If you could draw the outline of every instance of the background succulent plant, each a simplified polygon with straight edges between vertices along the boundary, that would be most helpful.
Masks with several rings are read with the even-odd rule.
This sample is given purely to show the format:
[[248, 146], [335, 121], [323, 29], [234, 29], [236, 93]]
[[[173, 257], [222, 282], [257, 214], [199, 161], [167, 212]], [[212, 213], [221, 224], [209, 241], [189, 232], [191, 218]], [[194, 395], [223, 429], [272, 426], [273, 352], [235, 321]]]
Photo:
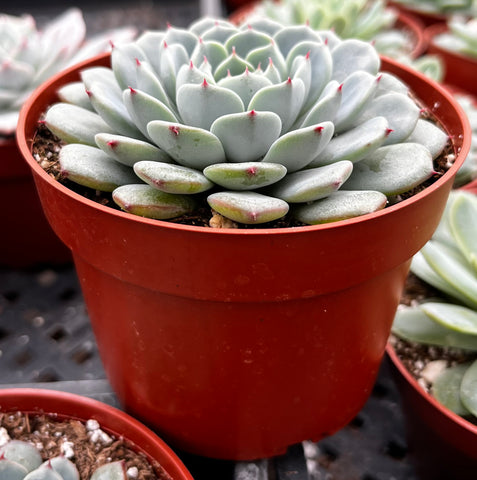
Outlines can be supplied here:
[[438, 228], [432, 238], [412, 260], [411, 271], [421, 279], [441, 292], [440, 298], [427, 298], [413, 306], [398, 310], [392, 329], [393, 334], [400, 338], [414, 343], [442, 347], [446, 350], [446, 358], [451, 358], [450, 352], [458, 353], [464, 361], [452, 362], [438, 356], [426, 366], [426, 370], [422, 375], [426, 382], [432, 385], [431, 392], [444, 405], [461, 416], [477, 416], [477, 222], [477, 196], [468, 192], [457, 190], [451, 193], [443, 216]]
[[470, 57], [475, 58], [477, 57], [477, 18], [474, 17], [470, 18], [459, 16], [453, 16], [447, 23], [449, 31], [438, 34], [434, 38], [435, 44], [444, 49]]
[[446, 15], [449, 15], [457, 13], [469, 15], [473, 15], [477, 12], [476, 7], [475, 0], [400, 0], [394, 0], [394, 4], [401, 4], [414, 10], [426, 13]]
[[16, 16], [0, 14], [0, 135], [13, 135], [17, 123], [19, 110], [26, 99], [34, 89], [53, 74], [77, 62], [110, 48], [110, 42], [130, 41], [136, 34], [135, 29], [128, 27], [107, 31], [85, 41], [86, 29], [81, 11], [76, 8], [71, 8], [47, 24], [42, 30], [37, 29], [34, 18], [30, 15]]
[[292, 204], [294, 216], [301, 222], [315, 224], [347, 218], [376, 211], [433, 175], [433, 160], [448, 143], [448, 135], [431, 122], [421, 118], [421, 108], [408, 96], [409, 88], [393, 75], [380, 72], [380, 57], [369, 43], [354, 39], [342, 40], [331, 31], [317, 32], [305, 25], [285, 27], [269, 19], [261, 19], [239, 28], [226, 21], [203, 18], [186, 30], [171, 27], [164, 31], [146, 31], [137, 41], [113, 48], [110, 68], [91, 68], [82, 72], [82, 81], [62, 88], [59, 94], [62, 101], [49, 109], [45, 117], [46, 126], [67, 144], [60, 150], [60, 165], [64, 176], [73, 181], [98, 190], [111, 191], [115, 203], [128, 212], [159, 219], [172, 218], [195, 209], [197, 199], [206, 195], [209, 205], [223, 216], [239, 223], [253, 224], [267, 222], [284, 217]]

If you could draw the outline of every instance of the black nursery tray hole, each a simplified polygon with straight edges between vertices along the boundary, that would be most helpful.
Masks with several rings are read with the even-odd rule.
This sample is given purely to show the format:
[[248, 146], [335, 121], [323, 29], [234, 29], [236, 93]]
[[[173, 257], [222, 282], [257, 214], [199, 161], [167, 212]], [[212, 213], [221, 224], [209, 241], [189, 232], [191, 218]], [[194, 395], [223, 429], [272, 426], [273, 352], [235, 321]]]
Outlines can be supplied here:
[[64, 339], [67, 335], [67, 334], [63, 328], [59, 327], [57, 327], [50, 332], [50, 338], [58, 342]]

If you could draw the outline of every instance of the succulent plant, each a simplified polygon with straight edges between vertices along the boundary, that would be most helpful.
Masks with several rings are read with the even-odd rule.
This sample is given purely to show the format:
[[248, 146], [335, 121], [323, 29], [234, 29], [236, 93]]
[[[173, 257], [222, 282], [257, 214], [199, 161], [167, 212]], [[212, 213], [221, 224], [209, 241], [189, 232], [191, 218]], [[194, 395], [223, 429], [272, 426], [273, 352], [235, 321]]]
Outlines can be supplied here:
[[470, 57], [475, 59], [477, 56], [477, 18], [474, 17], [469, 19], [465, 17], [457, 16], [453, 16], [447, 23], [448, 27], [448, 31], [438, 34], [433, 39], [435, 44], [445, 50], [447, 50]]
[[135, 29], [128, 27], [104, 32], [85, 41], [86, 28], [81, 11], [76, 8], [71, 8], [50, 22], [41, 30], [37, 29], [34, 18], [30, 15], [16, 16], [0, 14], [0, 135], [6, 136], [13, 135], [17, 124], [19, 110], [26, 99], [35, 88], [53, 74], [71, 65], [102, 51], [107, 51], [110, 47], [110, 42], [130, 41], [136, 34]]
[[477, 416], [477, 221], [477, 197], [470, 192], [455, 190], [450, 195], [444, 214], [438, 227], [431, 240], [413, 257], [411, 271], [422, 280], [442, 293], [438, 298], [426, 298], [412, 306], [399, 309], [394, 320], [392, 331], [395, 336], [413, 343], [443, 347], [448, 352], [463, 353], [463, 362], [449, 365], [446, 360], [438, 358], [428, 364], [427, 371], [427, 381], [432, 384], [431, 392], [437, 400], [456, 413], [463, 416]]
[[380, 72], [380, 56], [371, 44], [355, 39], [342, 40], [331, 31], [318, 32], [305, 25], [286, 27], [269, 19], [261, 19], [239, 28], [224, 20], [201, 18], [188, 29], [169, 28], [165, 31], [147, 31], [134, 42], [114, 47], [111, 56], [111, 68], [95, 67], [83, 70], [80, 81], [65, 86], [58, 92], [61, 101], [48, 109], [43, 123], [65, 143], [59, 155], [62, 174], [72, 181], [94, 189], [112, 192], [112, 198], [125, 211], [158, 219], [170, 219], [194, 210], [198, 201], [205, 197], [213, 210], [236, 223], [258, 224], [284, 217], [291, 207], [293, 216], [301, 222], [312, 224], [334, 221], [373, 212], [430, 178], [434, 172], [433, 161], [448, 143], [448, 135], [433, 123], [421, 117], [421, 108], [409, 97], [409, 88], [393, 75]]
[[469, 15], [472, 15], [476, 13], [476, 9], [475, 0], [393, 0], [397, 4], [401, 4], [406, 7], [408, 7], [419, 12], [444, 15], [451, 15], [457, 13]]

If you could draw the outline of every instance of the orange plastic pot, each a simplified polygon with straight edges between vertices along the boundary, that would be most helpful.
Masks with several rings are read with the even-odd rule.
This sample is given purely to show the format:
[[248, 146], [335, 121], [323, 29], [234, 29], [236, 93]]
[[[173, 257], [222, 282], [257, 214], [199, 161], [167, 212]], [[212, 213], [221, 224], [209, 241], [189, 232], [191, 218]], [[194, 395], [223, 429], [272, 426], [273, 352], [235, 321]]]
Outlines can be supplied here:
[[443, 82], [459, 88], [470, 94], [477, 95], [477, 58], [475, 58], [445, 49], [436, 44], [435, 37], [449, 30], [446, 24], [436, 24], [426, 28], [424, 34], [428, 47], [428, 53], [440, 56], [445, 65], [444, 77]]
[[421, 387], [400, 360], [393, 347], [388, 343], [387, 354], [392, 366], [392, 371], [402, 398], [409, 447], [420, 479], [425, 480], [447, 480], [451, 479], [466, 480], [474, 480], [477, 469], [477, 427], [444, 407]]
[[[375, 380], [412, 256], [426, 243], [437, 226], [457, 171], [470, 146], [470, 127], [460, 106], [443, 88], [414, 71], [386, 59], [382, 68], [398, 74], [434, 112], [455, 139], [456, 162], [449, 171], [428, 189], [403, 202], [371, 215], [327, 225], [277, 229], [220, 230], [188, 226], [141, 218], [93, 203], [53, 180], [37, 164], [30, 152], [38, 118], [56, 98], [56, 89], [65, 83], [77, 79], [83, 64], [50, 80], [35, 92], [22, 110], [17, 133], [20, 147], [33, 172], [46, 215], [61, 239], [72, 249], [83, 293], [108, 378], [126, 409], [153, 426], [173, 445], [196, 454], [235, 460], [265, 457], [283, 453], [289, 445], [308, 439], [318, 440], [346, 425], [362, 409]], [[104, 55], [87, 65], [105, 65], [110, 60]]]
[[57, 420], [74, 419], [84, 422], [90, 419], [96, 419], [104, 431], [118, 438], [122, 438], [131, 443], [131, 448], [144, 454], [149, 460], [158, 462], [170, 476], [172, 480], [194, 480], [185, 466], [173, 451], [154, 433], [141, 423], [124, 412], [102, 402], [84, 396], [53, 390], [30, 388], [8, 388], [0, 390], [0, 414], [12, 412], [21, 412], [29, 414], [53, 414]]
[[54, 233], [45, 217], [35, 186], [31, 170], [25, 161], [18, 148], [14, 137], [6, 139], [0, 139], [0, 203], [1, 207], [0, 212], [0, 266], [20, 268], [49, 264], [61, 264], [73, 261], [70, 252]]

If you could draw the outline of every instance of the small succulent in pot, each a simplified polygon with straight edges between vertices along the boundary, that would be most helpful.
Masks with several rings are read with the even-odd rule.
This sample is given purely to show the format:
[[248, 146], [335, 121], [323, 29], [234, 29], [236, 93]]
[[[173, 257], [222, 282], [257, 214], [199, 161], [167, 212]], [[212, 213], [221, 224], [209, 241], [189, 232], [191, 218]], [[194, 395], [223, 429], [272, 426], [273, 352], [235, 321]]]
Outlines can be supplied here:
[[131, 41], [136, 36], [136, 29], [128, 27], [107, 31], [85, 40], [86, 28], [81, 11], [76, 8], [71, 8], [45, 25], [43, 29], [37, 29], [34, 18], [29, 15], [17, 16], [0, 14], [0, 135], [7, 136], [13, 135], [17, 124], [19, 110], [26, 99], [33, 90], [53, 74], [90, 56], [109, 50], [111, 42]]
[[311, 224], [330, 222], [377, 211], [434, 175], [433, 161], [448, 145], [448, 134], [424, 117], [421, 108], [409, 95], [409, 89], [396, 77], [380, 71], [380, 57], [372, 44], [354, 39], [341, 40], [333, 31], [318, 32], [305, 25], [286, 27], [274, 21], [262, 19], [241, 28], [223, 20], [202, 18], [187, 29], [169, 28], [165, 31], [148, 31], [132, 43], [115, 47], [111, 55], [111, 68], [96, 67], [82, 71], [82, 81], [65, 86], [59, 92], [61, 102], [50, 107], [45, 116], [45, 125], [64, 142], [59, 157], [62, 174], [70, 180], [91, 188], [112, 192], [112, 198], [125, 211], [158, 219], [173, 218], [194, 210], [204, 197], [215, 212], [237, 223], [260, 224], [281, 218], [289, 212], [300, 222]]
[[477, 17], [470, 18], [458, 16], [454, 16], [447, 21], [448, 31], [440, 33], [433, 38], [434, 43], [441, 48], [459, 54], [475, 59], [477, 58]]
[[418, 299], [410, 306], [399, 309], [394, 320], [392, 332], [396, 338], [411, 343], [400, 345], [396, 339], [391, 340], [398, 354], [407, 359], [409, 347], [422, 345], [421, 350], [428, 353], [417, 362], [411, 362], [411, 369], [420, 384], [434, 396], [438, 401], [458, 415], [475, 420], [477, 416], [477, 231], [476, 227], [477, 211], [477, 198], [474, 194], [461, 190], [456, 190], [451, 193], [443, 216], [438, 228], [431, 239], [412, 260], [411, 272], [427, 284], [435, 288], [437, 293]]
[[476, 11], [475, 1], [471, 0], [398, 0], [394, 0], [395, 5], [402, 5], [418, 12], [430, 14], [437, 14], [446, 16], [454, 14], [475, 15]]

